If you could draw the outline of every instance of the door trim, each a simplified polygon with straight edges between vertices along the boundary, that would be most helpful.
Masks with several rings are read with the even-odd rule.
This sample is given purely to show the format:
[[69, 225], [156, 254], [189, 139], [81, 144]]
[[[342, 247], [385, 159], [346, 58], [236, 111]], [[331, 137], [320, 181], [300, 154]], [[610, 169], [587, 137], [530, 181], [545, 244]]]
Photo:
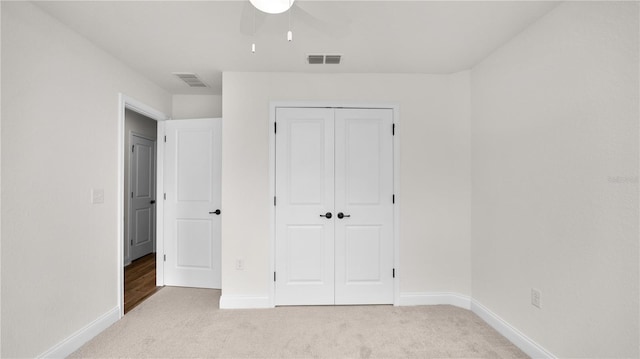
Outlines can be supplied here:
[[[116, 219], [118, 256], [117, 260], [118, 286], [116, 302], [119, 309], [119, 318], [124, 317], [124, 201], [124, 156], [129, 154], [124, 150], [125, 138], [125, 108], [158, 121], [157, 139], [164, 138], [164, 121], [172, 119], [168, 115], [122, 93], [118, 93], [118, 100], [119, 112], [117, 142], [118, 163], [117, 178], [117, 215]], [[164, 285], [164, 262], [159, 260], [164, 250], [164, 242], [163, 221], [157, 219], [164, 217], [164, 206], [163, 201], [157, 201], [156, 208], [156, 285], [160, 286]], [[163, 189], [163, 180], [164, 142], [157, 141], [156, 160], [157, 164], [156, 171], [156, 198], [162, 198]]]
[[393, 306], [400, 306], [400, 281], [401, 277], [400, 260], [400, 246], [399, 242], [400, 236], [400, 205], [401, 201], [400, 188], [400, 133], [399, 129], [400, 123], [399, 104], [395, 103], [328, 101], [269, 101], [269, 194], [270, 206], [269, 221], [270, 225], [269, 238], [270, 257], [269, 262], [269, 271], [266, 276], [269, 301], [269, 307], [275, 307], [275, 284], [274, 280], [276, 247], [275, 249], [276, 227], [275, 207], [272, 202], [275, 195], [276, 181], [275, 177], [276, 171], [275, 140], [274, 125], [276, 121], [276, 108], [342, 108], [365, 109], [391, 109], [393, 113], [393, 122], [396, 128], [393, 140], [393, 185], [395, 197], [395, 202], [393, 214], [394, 232], [393, 238], [395, 278], [394, 283], [394, 295]]

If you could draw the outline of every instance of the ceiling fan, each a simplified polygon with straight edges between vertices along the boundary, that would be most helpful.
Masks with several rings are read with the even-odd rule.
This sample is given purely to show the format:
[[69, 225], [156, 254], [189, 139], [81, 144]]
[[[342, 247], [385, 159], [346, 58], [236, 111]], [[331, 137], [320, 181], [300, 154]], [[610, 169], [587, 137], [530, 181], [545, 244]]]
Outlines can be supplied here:
[[250, 0], [250, 2], [254, 7], [263, 12], [271, 14], [277, 14], [282, 13], [290, 9], [293, 4], [295, 0]]
[[249, 0], [244, 3], [240, 23], [240, 32], [245, 35], [252, 36], [259, 32], [267, 17], [287, 13], [288, 19], [282, 21], [287, 21], [289, 26], [289, 30], [291, 30], [291, 24], [294, 20], [296, 24], [306, 26], [313, 29], [322, 34], [332, 38], [342, 38], [350, 33], [349, 22], [342, 18], [337, 20], [338, 14], [331, 20], [323, 20], [313, 15], [305, 9], [304, 1], [286, 0]]

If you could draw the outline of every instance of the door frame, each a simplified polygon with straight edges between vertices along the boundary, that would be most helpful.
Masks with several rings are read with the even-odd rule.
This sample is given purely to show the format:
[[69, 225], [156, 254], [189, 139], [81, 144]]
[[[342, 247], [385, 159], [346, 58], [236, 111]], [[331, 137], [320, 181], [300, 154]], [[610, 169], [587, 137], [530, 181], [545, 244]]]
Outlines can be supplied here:
[[[117, 180], [117, 221], [116, 225], [117, 231], [117, 276], [118, 280], [117, 301], [119, 309], [119, 318], [124, 317], [124, 209], [124, 159], [128, 152], [124, 150], [125, 138], [125, 110], [127, 109], [150, 118], [158, 122], [156, 139], [164, 138], [165, 127], [164, 122], [172, 118], [140, 101], [119, 92], [118, 97], [119, 110], [117, 144], [118, 161]], [[163, 221], [157, 219], [164, 218], [164, 202], [157, 200], [156, 205], [156, 286], [164, 286], [164, 263], [161, 259], [161, 253], [164, 253], [164, 242]], [[163, 180], [164, 142], [156, 140], [156, 199], [161, 198], [164, 191]]]
[[[153, 142], [154, 156], [155, 163], [153, 176], [155, 181], [154, 185], [157, 187], [158, 178], [157, 163], [157, 153], [158, 151], [157, 138], [152, 138], [141, 133], [132, 130], [128, 132], [129, 144], [133, 143], [133, 136], [138, 137]], [[153, 244], [153, 251], [157, 253], [157, 219], [158, 215], [157, 206], [157, 192], [156, 195], [156, 206], [153, 211], [154, 211], [153, 222], [154, 220]], [[127, 148], [127, 150], [129, 157], [129, 177], [124, 180], [128, 182], [128, 188], [132, 190], [132, 176], [133, 152], [129, 152]], [[127, 225], [126, 231], [127, 235], [131, 236], [132, 220], [132, 207], [133, 205], [131, 200], [129, 200], [128, 211], [129, 218], [127, 218]], [[125, 257], [123, 261], [127, 260], [128, 264], [132, 263], [131, 256], [131, 245], [129, 244], [129, 251], [128, 249], [129, 258]], [[125, 243], [123, 249], [127, 246]]]
[[[400, 205], [401, 201], [400, 188], [400, 134], [398, 130], [400, 122], [400, 107], [398, 103], [374, 102], [317, 101], [270, 101], [269, 108], [269, 200], [275, 198], [276, 176], [276, 158], [275, 154], [276, 146], [275, 132], [276, 112], [277, 108], [309, 108], [364, 109], [391, 109], [393, 113], [393, 121], [396, 130], [393, 139], [393, 187], [395, 198], [393, 221], [394, 227], [393, 233], [394, 261], [395, 276], [394, 285], [394, 295], [393, 306], [400, 306], [400, 280], [401, 276], [400, 263], [400, 246], [399, 242], [400, 236]], [[269, 307], [275, 307], [275, 280], [274, 282], [276, 243], [276, 225], [275, 206], [271, 203], [269, 214], [270, 229], [269, 234], [269, 246], [270, 250], [269, 271], [266, 278], [268, 285]]]

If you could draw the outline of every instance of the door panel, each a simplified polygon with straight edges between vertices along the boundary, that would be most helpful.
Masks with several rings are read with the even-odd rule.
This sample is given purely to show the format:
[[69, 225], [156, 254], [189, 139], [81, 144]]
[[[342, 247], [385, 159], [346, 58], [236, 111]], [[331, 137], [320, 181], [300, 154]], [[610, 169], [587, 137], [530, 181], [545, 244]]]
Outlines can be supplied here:
[[327, 123], [322, 119], [303, 119], [288, 121], [289, 138], [287, 151], [288, 155], [287, 161], [289, 169], [288, 176], [288, 185], [289, 203], [295, 205], [319, 205], [323, 203], [325, 187], [325, 177], [327, 161], [325, 161], [326, 149], [325, 133], [324, 129]]
[[130, 258], [132, 261], [153, 252], [154, 247], [155, 227], [155, 206], [151, 203], [154, 199], [155, 187], [155, 141], [154, 141], [132, 134], [131, 137], [132, 148], [130, 164], [130, 180], [131, 196], [129, 218]]
[[166, 196], [165, 205], [165, 285], [209, 288], [220, 288], [220, 216], [213, 212], [220, 207], [221, 133], [221, 119], [205, 119], [203, 120], [175, 120], [166, 122], [166, 150], [165, 183]]
[[213, 129], [188, 128], [176, 131], [177, 159], [177, 179], [176, 188], [177, 201], [182, 204], [189, 203], [199, 203], [207, 205], [212, 201], [212, 179], [214, 162], [212, 157], [214, 156]]
[[276, 305], [311, 305], [334, 304], [334, 243], [333, 238], [334, 220], [319, 216], [333, 210], [334, 175], [333, 158], [333, 109], [298, 109], [277, 109], [276, 162], [276, 192], [277, 196], [276, 217]]
[[346, 285], [359, 284], [382, 283], [382, 278], [381, 258], [383, 242], [381, 226], [355, 226], [345, 225], [345, 281]]
[[287, 278], [289, 284], [323, 284], [324, 260], [326, 257], [324, 241], [326, 236], [323, 226], [296, 226], [290, 225], [288, 229], [286, 240], [286, 255], [288, 274]]
[[177, 219], [177, 223], [176, 240], [177, 244], [176, 263], [176, 267], [182, 269], [196, 268], [207, 270], [211, 269], [213, 265], [213, 257], [210, 255], [212, 242], [210, 239], [213, 235], [212, 220]]
[[345, 213], [345, 218], [335, 218], [335, 304], [393, 304], [393, 164], [392, 109], [341, 109], [336, 111], [335, 120], [335, 211]]
[[376, 119], [350, 119], [338, 125], [343, 127], [345, 133], [339, 135], [344, 141], [340, 147], [343, 151], [338, 151], [343, 157], [340, 161], [344, 168], [345, 203], [351, 205], [376, 205], [380, 203], [381, 180], [380, 175], [383, 150], [380, 146], [380, 138], [382, 134], [382, 123]]

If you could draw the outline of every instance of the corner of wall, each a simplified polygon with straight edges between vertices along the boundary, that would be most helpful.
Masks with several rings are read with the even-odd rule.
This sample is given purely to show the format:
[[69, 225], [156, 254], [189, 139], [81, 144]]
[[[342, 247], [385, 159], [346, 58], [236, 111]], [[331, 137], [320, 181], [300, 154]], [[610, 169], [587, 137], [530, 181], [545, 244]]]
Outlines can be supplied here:
[[172, 118], [177, 119], [213, 118], [218, 118], [222, 117], [222, 96], [220, 95], [207, 94], [201, 95], [192, 95], [176, 94], [172, 96]]

